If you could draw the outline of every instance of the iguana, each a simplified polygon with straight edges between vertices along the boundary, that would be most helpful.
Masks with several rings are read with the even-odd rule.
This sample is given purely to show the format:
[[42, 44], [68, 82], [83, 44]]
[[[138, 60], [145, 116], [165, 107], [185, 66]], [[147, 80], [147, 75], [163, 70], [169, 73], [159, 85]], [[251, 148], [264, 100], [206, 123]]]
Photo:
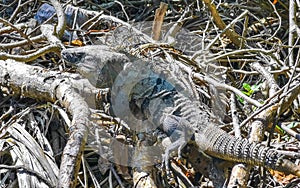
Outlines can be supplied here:
[[[170, 151], [178, 148], [179, 153], [188, 140], [194, 140], [199, 148], [205, 153], [214, 157], [231, 161], [262, 166], [284, 172], [294, 174], [300, 178], [300, 167], [285, 159], [283, 155], [278, 153], [276, 150], [259, 143], [250, 143], [247, 139], [237, 138], [227, 133], [219, 128], [213, 123], [209, 121], [209, 116], [205, 111], [199, 102], [195, 100], [188, 85], [181, 80], [181, 76], [185, 76], [175, 63], [168, 63], [161, 59], [155, 59], [139, 60], [132, 62], [124, 54], [112, 51], [108, 52], [107, 48], [102, 46], [88, 46], [75, 49], [67, 49], [62, 51], [62, 56], [68, 61], [75, 64], [82, 63], [89, 67], [91, 71], [85, 68], [85, 74], [92, 78], [100, 76], [94, 70], [96, 64], [109, 63], [116, 58], [123, 68], [122, 70], [118, 69], [119, 73], [115, 78], [111, 79], [113, 86], [118, 88], [116, 94], [120, 96], [123, 91], [129, 97], [132, 104], [141, 109], [142, 113], [140, 118], [150, 118], [154, 124], [162, 124], [162, 130], [170, 136], [174, 137], [173, 142], [166, 150], [166, 154], [164, 158], [165, 164], [168, 167], [168, 159]], [[107, 58], [111, 53], [110, 61], [103, 62], [98, 54], [106, 54]], [[152, 99], [160, 99], [152, 104], [151, 104]], [[80, 66], [77, 68], [82, 71]]]

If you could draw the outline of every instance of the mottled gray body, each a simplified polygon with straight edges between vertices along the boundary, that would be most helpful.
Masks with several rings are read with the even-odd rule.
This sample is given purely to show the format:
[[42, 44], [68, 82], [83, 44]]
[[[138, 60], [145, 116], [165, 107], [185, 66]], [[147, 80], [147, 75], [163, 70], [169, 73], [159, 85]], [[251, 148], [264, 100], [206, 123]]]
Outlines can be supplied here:
[[[148, 119], [155, 124], [162, 124], [163, 131], [169, 136], [173, 142], [166, 150], [165, 160], [167, 165], [169, 154], [171, 150], [178, 149], [179, 155], [182, 148], [187, 142], [193, 138], [198, 147], [207, 154], [214, 157], [231, 161], [242, 162], [249, 164], [263, 166], [277, 170], [296, 174], [299, 176], [299, 168], [295, 168], [294, 164], [286, 160], [283, 160], [281, 155], [275, 150], [258, 143], [250, 143], [247, 139], [237, 138], [220, 129], [214, 124], [209, 122], [209, 117], [204, 107], [197, 101], [193, 95], [192, 90], [185, 80], [186, 75], [174, 64], [170, 64], [158, 59], [144, 61], [142, 60], [125, 64], [125, 62], [129, 62], [127, 57], [120, 53], [110, 51], [101, 47], [96, 51], [97, 47], [94, 46], [84, 52], [85, 57], [90, 56], [89, 60], [95, 61], [92, 63], [86, 60], [81, 63], [93, 65], [84, 67], [91, 67], [95, 64], [109, 63], [111, 60], [105, 62], [95, 54], [109, 53], [106, 55], [115, 61], [120, 63], [123, 69], [114, 70], [118, 75], [112, 80], [116, 80], [113, 84], [117, 89], [116, 96], [120, 92], [124, 92], [131, 104], [140, 110], [140, 118]], [[76, 51], [69, 49], [62, 52], [64, 56], [75, 56], [81, 50]], [[95, 71], [93, 66], [93, 71], [84, 74], [88, 75], [92, 78], [98, 77], [99, 71]], [[164, 79], [174, 87], [159, 86]], [[157, 100], [161, 102], [151, 104], [151, 100]], [[144, 78], [151, 78], [146, 82]], [[124, 115], [124, 120], [128, 117]], [[159, 87], [164, 89], [158, 89]]]

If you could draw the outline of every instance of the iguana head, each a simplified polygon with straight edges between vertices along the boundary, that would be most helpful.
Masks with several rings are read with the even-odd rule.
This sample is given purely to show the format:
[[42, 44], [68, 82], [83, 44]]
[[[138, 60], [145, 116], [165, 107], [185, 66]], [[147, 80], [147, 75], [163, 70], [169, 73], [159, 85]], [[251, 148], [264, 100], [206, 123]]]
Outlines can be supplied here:
[[88, 79], [94, 86], [101, 87], [111, 87], [112, 83], [114, 79], [117, 75], [123, 68], [125, 63], [129, 61], [128, 57], [124, 54], [116, 52], [111, 49], [107, 46], [101, 45], [91, 45], [93, 46], [88, 46], [65, 49], [61, 53], [62, 58], [67, 62], [72, 64], [72, 65], [76, 66], [78, 73]]

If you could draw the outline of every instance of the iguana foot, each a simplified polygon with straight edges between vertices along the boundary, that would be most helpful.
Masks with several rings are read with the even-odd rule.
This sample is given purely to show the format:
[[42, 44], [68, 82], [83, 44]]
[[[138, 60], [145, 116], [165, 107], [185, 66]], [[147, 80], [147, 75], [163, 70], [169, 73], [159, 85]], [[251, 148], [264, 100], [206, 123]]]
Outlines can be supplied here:
[[162, 156], [162, 167], [166, 169], [167, 172], [170, 171], [169, 164], [169, 160], [170, 152], [177, 149], [178, 153], [177, 154], [178, 159], [181, 159], [182, 158], [181, 153], [182, 148], [184, 147], [186, 143], [184, 138], [179, 138], [179, 139], [172, 143], [166, 148], [165, 152]]

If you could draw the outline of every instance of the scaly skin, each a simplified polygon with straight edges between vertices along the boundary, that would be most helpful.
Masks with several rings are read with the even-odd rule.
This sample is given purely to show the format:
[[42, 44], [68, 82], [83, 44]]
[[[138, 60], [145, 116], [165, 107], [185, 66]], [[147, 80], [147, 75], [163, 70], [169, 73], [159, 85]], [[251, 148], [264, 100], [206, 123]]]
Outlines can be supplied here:
[[[229, 161], [240, 162], [252, 165], [257, 165], [287, 173], [291, 173], [299, 177], [300, 177], [300, 167], [296, 165], [290, 161], [282, 158], [285, 157], [276, 151], [276, 150], [259, 143], [251, 143], [246, 139], [238, 138], [233, 136], [218, 128], [215, 124], [203, 121], [204, 116], [202, 111], [193, 103], [180, 94], [174, 97], [179, 99], [175, 101], [175, 105], [180, 98], [180, 104], [184, 106], [181, 110], [186, 113], [188, 108], [189, 112], [185, 114], [184, 118], [187, 122], [184, 123], [185, 128], [180, 127], [184, 125], [177, 119], [177, 125], [172, 124], [172, 126], [166, 125], [169, 121], [164, 120], [164, 131], [171, 131], [168, 129], [178, 130], [182, 131], [181, 136], [187, 135], [185, 130], [191, 130], [194, 132], [196, 145], [203, 151], [207, 154], [211, 156]], [[174, 142], [174, 145], [170, 146], [173, 150], [175, 146], [182, 148], [183, 144], [187, 144], [182, 141], [187, 141], [187, 137], [186, 139], [181, 139], [182, 143]], [[173, 128], [177, 126], [181, 128], [178, 129]], [[191, 110], [194, 113], [190, 113]]]
[[[207, 127], [202, 134], [204, 134], [207, 141], [208, 147], [203, 151], [211, 156], [229, 161], [240, 162], [252, 165], [257, 165], [287, 173], [288, 174], [290, 173], [300, 177], [300, 167], [296, 165], [290, 161], [282, 158], [285, 157], [276, 151], [276, 150], [259, 143], [250, 143], [247, 139], [237, 138], [231, 135], [220, 129], [216, 129], [215, 127]], [[197, 145], [201, 144], [198, 140]], [[195, 137], [203, 137], [198, 135]]]
[[[190, 91], [190, 88], [185, 88], [186, 85], [181, 81], [183, 74], [179, 72], [177, 76], [178, 70], [174, 75], [174, 65], [170, 65], [165, 62], [157, 60], [149, 63], [150, 60], [147, 60], [151, 70], [159, 76], [164, 75], [163, 78], [167, 78], [167, 81], [174, 80], [176, 84], [179, 84], [181, 88], [176, 91], [169, 89], [169, 93], [162, 96], [153, 97], [153, 95], [157, 95], [160, 91], [152, 92], [148, 92], [157, 87], [154, 85], [148, 84], [147, 88], [142, 88], [137, 87], [137, 91], [134, 91], [132, 96], [137, 101], [142, 101], [137, 104], [141, 109], [147, 118], [147, 108], [143, 107], [143, 100], [151, 98], [164, 98], [168, 97], [172, 98], [171, 108], [160, 109], [153, 111], [163, 113], [156, 116], [162, 116], [157, 123], [163, 124], [163, 129], [171, 138], [175, 136], [175, 140], [166, 150], [165, 161], [165, 165], [168, 166], [168, 158], [171, 150], [178, 149], [180, 154], [181, 148], [193, 137], [190, 133], [194, 134], [195, 141], [198, 147], [208, 155], [230, 161], [241, 162], [252, 165], [258, 165], [284, 172], [294, 174], [300, 178], [300, 167], [285, 159], [275, 150], [258, 143], [251, 143], [246, 139], [237, 138], [220, 129], [214, 124], [209, 122], [208, 116], [197, 102], [186, 95], [182, 94], [182, 88], [186, 91]], [[139, 61], [140, 65], [134, 66], [132, 65], [128, 66], [126, 74], [121, 75], [120, 83], [117, 83], [120, 91], [126, 89], [126, 85], [135, 85], [134, 81], [139, 79], [134, 77], [140, 74], [145, 74], [145, 72], [139, 70], [139, 66], [146, 66], [140, 64], [147, 63], [144, 61]], [[93, 59], [93, 63], [89, 61], [84, 61], [85, 67], [91, 67], [95, 69], [95, 62], [102, 63], [100, 57], [94, 54], [108, 53], [108, 50], [101, 50], [101, 48], [93, 47], [97, 49], [84, 54], [85, 57], [92, 56], [86, 59]], [[63, 52], [64, 56], [72, 55], [73, 56], [80, 51], [79, 55], [83, 56], [79, 49], [76, 52], [69, 50]], [[87, 72], [93, 78], [97, 78], [99, 71]], [[126, 59], [120, 53], [117, 58]], [[108, 58], [114, 59], [116, 57], [112, 56]], [[123, 61], [121, 65], [125, 65]], [[161, 108], [158, 104], [157, 108]], [[110, 52], [113, 54], [117, 52]]]

